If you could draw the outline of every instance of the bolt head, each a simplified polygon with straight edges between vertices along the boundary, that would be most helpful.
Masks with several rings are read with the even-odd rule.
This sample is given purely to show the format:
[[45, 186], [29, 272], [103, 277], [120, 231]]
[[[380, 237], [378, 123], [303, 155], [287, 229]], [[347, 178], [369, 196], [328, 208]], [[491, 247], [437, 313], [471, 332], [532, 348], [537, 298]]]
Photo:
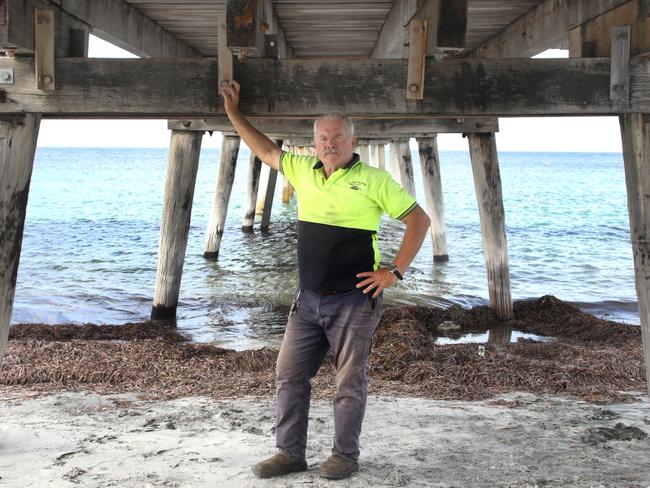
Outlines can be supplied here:
[[11, 78], [11, 74], [8, 72], [6, 71], [2, 73], [2, 80], [5, 81], [9, 81]]
[[414, 93], [418, 91], [419, 87], [417, 84], [413, 83], [411, 84], [410, 84], [408, 88], [411, 93]]

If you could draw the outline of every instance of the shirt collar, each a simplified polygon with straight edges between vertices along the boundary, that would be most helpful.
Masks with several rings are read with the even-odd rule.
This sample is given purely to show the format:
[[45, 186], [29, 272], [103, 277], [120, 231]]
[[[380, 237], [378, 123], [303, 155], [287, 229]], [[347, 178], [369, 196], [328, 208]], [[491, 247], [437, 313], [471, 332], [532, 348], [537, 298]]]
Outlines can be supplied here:
[[[360, 157], [358, 153], [353, 153], [353, 157], [352, 158], [346, 165], [341, 168], [344, 169], [349, 169], [353, 167], [356, 163], [360, 161]], [[314, 170], [319, 169], [323, 167], [323, 164], [319, 159], [313, 167]]]

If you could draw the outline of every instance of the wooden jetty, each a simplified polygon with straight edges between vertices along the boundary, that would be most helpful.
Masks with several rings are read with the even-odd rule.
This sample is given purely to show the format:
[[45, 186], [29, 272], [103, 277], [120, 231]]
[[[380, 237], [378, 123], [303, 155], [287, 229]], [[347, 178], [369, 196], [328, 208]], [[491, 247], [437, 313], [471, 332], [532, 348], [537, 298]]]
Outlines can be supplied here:
[[[427, 209], [432, 219], [433, 259], [437, 263], [448, 259], [436, 134], [453, 132], [467, 134], [479, 210], [491, 306], [503, 320], [512, 317], [505, 221], [495, 134], [500, 116], [557, 116], [616, 115], [620, 116], [637, 291], [650, 389], [650, 188], [650, 0], [367, 0], [361, 1], [287, 0], [0, 0], [0, 359], [5, 347], [12, 310], [31, 173], [41, 118], [167, 118], [172, 133], [161, 229], [157, 279], [152, 318], [173, 318], [176, 314], [202, 136], [205, 131], [224, 132], [221, 164], [206, 239], [205, 258], [217, 259], [240, 142], [225, 116], [218, 89], [223, 80], [237, 79], [242, 85], [241, 110], [267, 135], [301, 151], [312, 142], [313, 118], [325, 112], [341, 111], [353, 117], [362, 155], [381, 169], [393, 166], [406, 190], [416, 191], [408, 140], [417, 138]], [[268, 228], [276, 171], [260, 177], [260, 161], [251, 157], [242, 230], [253, 231], [257, 193], [264, 195], [262, 228]], [[87, 54], [90, 33], [139, 55], [140, 59], [88, 59]], [[569, 59], [529, 59], [533, 55], [550, 48], [569, 49]], [[385, 144], [393, 148], [386, 159]]]

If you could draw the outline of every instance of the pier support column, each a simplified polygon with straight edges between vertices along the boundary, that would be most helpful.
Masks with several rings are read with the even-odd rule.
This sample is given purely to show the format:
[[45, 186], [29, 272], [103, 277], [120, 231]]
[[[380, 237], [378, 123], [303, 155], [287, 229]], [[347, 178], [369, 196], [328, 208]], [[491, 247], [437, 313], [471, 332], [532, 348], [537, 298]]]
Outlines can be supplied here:
[[38, 133], [40, 125], [40, 114], [29, 114], [22, 116], [17, 116], [10, 121], [0, 121], [0, 232], [2, 236], [0, 240], [0, 370], [7, 342], [13, 307], [19, 262], [26, 212], [27, 203]]
[[383, 144], [379, 144], [378, 146], [377, 144], [378, 151], [377, 166], [378, 168], [384, 170], [386, 169], [385, 158], [385, 145]]
[[249, 160], [248, 173], [246, 185], [246, 195], [244, 205], [244, 215], [242, 223], [242, 231], [247, 232], [252, 232], [254, 224], [256, 203], [260, 179], [262, 161], [251, 152]]
[[[260, 231], [268, 231], [270, 224], [270, 219], [274, 194], [278, 172], [278, 171], [269, 167], [268, 179], [267, 182], [260, 226]], [[276, 144], [282, 148], [283, 140], [275, 140]]]
[[401, 180], [400, 167], [399, 161], [400, 161], [398, 145], [399, 147], [399, 141], [395, 140], [390, 143], [389, 148], [389, 153], [388, 170], [394, 179], [398, 182], [403, 185]]
[[430, 231], [432, 240], [432, 244], [433, 258], [434, 262], [445, 262], [449, 260], [447, 244], [445, 219], [444, 212], [444, 202], [442, 188], [439, 158], [436, 134], [429, 137], [417, 138], [423, 183], [428, 213], [431, 221]]
[[240, 143], [240, 136], [223, 136], [220, 162], [212, 208], [208, 223], [206, 234], [206, 241], [204, 254], [204, 258], [212, 260], [217, 260], [227, 215], [228, 206], [233, 184]]
[[173, 130], [171, 136], [160, 235], [156, 287], [151, 316], [151, 320], [171, 320], [175, 319], [191, 217], [191, 211], [203, 132]]
[[398, 160], [401, 185], [408, 193], [414, 197], [416, 195], [412, 160], [408, 138], [407, 140], [400, 140], [397, 146], [398, 154]]
[[357, 146], [357, 151], [360, 157], [360, 161], [365, 162], [363, 163], [369, 164], [370, 162], [370, 154], [369, 145], [365, 144], [364, 144]]
[[503, 205], [501, 181], [500, 177], [496, 141], [494, 133], [475, 133], [468, 135], [473, 174], [479, 210], [485, 262], [487, 272], [490, 303], [497, 316], [502, 319], [510, 319], [514, 316], [511, 296], [504, 209]]
[[635, 282], [638, 301], [648, 387], [650, 393], [650, 243], [650, 114], [643, 114], [635, 113], [620, 116], [629, 215], [635, 274]]

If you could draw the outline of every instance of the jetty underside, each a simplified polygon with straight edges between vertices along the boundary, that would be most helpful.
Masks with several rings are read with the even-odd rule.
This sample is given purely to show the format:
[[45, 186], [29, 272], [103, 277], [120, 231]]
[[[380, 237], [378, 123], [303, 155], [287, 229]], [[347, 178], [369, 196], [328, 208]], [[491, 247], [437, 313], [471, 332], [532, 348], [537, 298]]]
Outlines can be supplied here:
[[[0, 0], [0, 366], [8, 336], [33, 162], [40, 121], [45, 118], [167, 118], [171, 135], [152, 319], [173, 320], [176, 314], [202, 137], [206, 131], [222, 131], [224, 138], [212, 213], [207, 225], [205, 259], [218, 259], [240, 142], [227, 118], [217, 89], [224, 81], [235, 79], [242, 85], [241, 111], [262, 131], [291, 150], [308, 152], [313, 139], [312, 118], [327, 112], [344, 112], [354, 119], [362, 159], [393, 172], [409, 192], [416, 189], [408, 140], [417, 139], [427, 211], [432, 219], [433, 263], [449, 260], [437, 145], [437, 133], [467, 134], [478, 204], [491, 306], [504, 322], [513, 317], [504, 211], [495, 134], [499, 117], [616, 115], [620, 117], [635, 272], [649, 391], [650, 387], [650, 65], [650, 0], [397, 0], [335, 1], [312, 0]], [[277, 174], [251, 156], [242, 231], [254, 231], [256, 210], [262, 214], [261, 229], [267, 229]], [[90, 33], [138, 55], [139, 59], [88, 59]], [[568, 59], [530, 59], [549, 48], [568, 49]], [[283, 201], [290, 199], [291, 187], [284, 181]]]

